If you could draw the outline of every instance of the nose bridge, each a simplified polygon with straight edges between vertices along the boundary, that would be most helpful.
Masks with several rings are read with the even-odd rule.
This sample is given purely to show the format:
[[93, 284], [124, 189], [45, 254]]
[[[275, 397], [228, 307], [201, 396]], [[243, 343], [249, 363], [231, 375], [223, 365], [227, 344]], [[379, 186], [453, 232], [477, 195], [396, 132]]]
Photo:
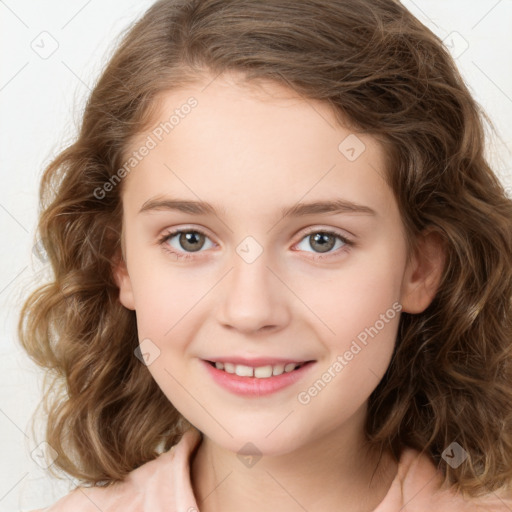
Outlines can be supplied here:
[[282, 327], [287, 320], [288, 308], [286, 304], [286, 296], [283, 284], [276, 277], [270, 269], [272, 265], [269, 257], [270, 251], [265, 250], [248, 236], [236, 249], [232, 259], [233, 265], [225, 286], [220, 316], [220, 320], [223, 324], [245, 332], [258, 330], [264, 327]]

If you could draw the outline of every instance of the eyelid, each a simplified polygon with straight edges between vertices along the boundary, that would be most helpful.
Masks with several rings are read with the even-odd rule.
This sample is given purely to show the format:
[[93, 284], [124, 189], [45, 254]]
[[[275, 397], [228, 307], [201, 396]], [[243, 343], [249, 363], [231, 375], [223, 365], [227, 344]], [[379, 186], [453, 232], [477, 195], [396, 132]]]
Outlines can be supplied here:
[[355, 235], [347, 231], [340, 228], [336, 228], [331, 226], [328, 227], [320, 225], [314, 225], [303, 229], [299, 234], [299, 241], [303, 239], [304, 237], [314, 233], [322, 232], [323, 233], [330, 233], [345, 239], [355, 244]]
[[[330, 227], [332, 226], [327, 227], [320, 225], [314, 225], [302, 229], [297, 236], [300, 242], [304, 237], [314, 233], [322, 232], [327, 233], [335, 234], [352, 242], [354, 242], [355, 235], [345, 230], [341, 230], [340, 228]], [[172, 234], [176, 235], [180, 232], [189, 231], [194, 231], [206, 236], [213, 241], [213, 237], [207, 229], [200, 227], [196, 227], [192, 225], [180, 225], [176, 227], [166, 228], [161, 236], [168, 236]]]
[[181, 232], [196, 232], [201, 234], [209, 238], [213, 242], [214, 237], [209, 230], [205, 228], [193, 226], [194, 225], [179, 225], [175, 227], [171, 227], [164, 229], [160, 237], [162, 237], [179, 234]]

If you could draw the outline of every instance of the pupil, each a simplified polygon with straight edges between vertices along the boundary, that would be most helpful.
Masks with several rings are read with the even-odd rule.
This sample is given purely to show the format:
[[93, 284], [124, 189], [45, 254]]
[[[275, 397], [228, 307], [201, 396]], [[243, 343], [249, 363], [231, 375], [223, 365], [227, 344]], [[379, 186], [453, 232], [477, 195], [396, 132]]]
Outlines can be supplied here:
[[191, 231], [191, 232], [182, 233], [180, 239], [180, 243], [182, 247], [188, 250], [195, 251], [199, 250], [202, 244], [196, 243], [201, 240], [202, 235], [199, 233]]
[[327, 252], [333, 248], [334, 244], [334, 239], [331, 235], [324, 233], [318, 233], [312, 236], [312, 246], [318, 243], [319, 245], [319, 252]]

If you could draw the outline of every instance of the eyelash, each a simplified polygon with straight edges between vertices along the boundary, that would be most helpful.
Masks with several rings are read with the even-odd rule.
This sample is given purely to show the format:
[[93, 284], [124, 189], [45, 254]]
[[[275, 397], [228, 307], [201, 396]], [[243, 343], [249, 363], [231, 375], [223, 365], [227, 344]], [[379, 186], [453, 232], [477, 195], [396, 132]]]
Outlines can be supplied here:
[[[166, 242], [175, 236], [182, 233], [191, 233], [189, 232], [197, 233], [209, 238], [207, 234], [201, 230], [193, 228], [195, 229], [183, 229], [177, 230], [163, 234], [158, 240], [158, 244], [167, 252], [174, 255], [179, 259], [184, 259], [186, 260], [194, 258], [193, 253], [183, 253], [170, 249], [168, 244]], [[342, 252], [346, 251], [348, 247], [355, 246], [354, 242], [335, 231], [314, 229], [304, 234], [300, 240], [299, 243], [310, 235], [319, 233], [332, 236], [341, 240], [345, 245], [333, 253], [329, 252], [324, 256], [317, 252], [313, 259], [316, 260], [323, 260], [328, 258], [339, 251]]]

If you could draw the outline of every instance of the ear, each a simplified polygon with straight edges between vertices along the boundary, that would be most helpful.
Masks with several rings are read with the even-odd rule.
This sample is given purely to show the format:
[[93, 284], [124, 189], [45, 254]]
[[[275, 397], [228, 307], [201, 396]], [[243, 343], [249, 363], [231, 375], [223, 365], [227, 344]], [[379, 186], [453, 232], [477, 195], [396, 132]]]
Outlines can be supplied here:
[[438, 288], [443, 273], [445, 260], [445, 254], [444, 245], [441, 236], [435, 231], [427, 230], [417, 237], [416, 245], [406, 267], [402, 283], [401, 296], [402, 311], [414, 314], [420, 313], [428, 307], [434, 298]]
[[112, 268], [114, 279], [119, 289], [119, 299], [122, 305], [131, 310], [135, 310], [135, 304], [132, 286], [131, 279], [128, 273], [127, 267], [124, 256], [118, 254]]

